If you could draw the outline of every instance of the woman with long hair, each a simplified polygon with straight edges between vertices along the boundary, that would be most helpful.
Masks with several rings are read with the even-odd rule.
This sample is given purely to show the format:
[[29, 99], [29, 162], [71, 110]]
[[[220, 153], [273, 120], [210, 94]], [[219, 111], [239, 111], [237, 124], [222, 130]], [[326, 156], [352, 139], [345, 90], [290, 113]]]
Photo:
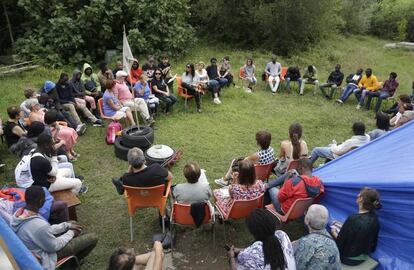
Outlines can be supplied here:
[[190, 63], [186, 65], [186, 67], [185, 71], [182, 76], [182, 87], [187, 90], [187, 94], [192, 95], [193, 95], [196, 103], [197, 111], [197, 112], [201, 113], [201, 104], [200, 100], [201, 90], [198, 90], [197, 85], [195, 81], [195, 73], [194, 64]]
[[277, 220], [270, 212], [264, 209], [253, 210], [246, 220], [247, 228], [254, 238], [254, 243], [245, 249], [239, 249], [232, 246], [228, 252], [231, 270], [242, 269], [253, 269], [276, 270], [295, 270], [296, 266], [294, 258], [294, 254], [291, 242], [287, 234], [280, 230], [276, 230]]

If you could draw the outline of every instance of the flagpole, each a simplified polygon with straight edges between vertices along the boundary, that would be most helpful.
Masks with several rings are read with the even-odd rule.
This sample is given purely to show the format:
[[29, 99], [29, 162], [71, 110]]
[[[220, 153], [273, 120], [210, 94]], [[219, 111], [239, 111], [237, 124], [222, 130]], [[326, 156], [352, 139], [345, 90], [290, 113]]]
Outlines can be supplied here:
[[[133, 98], [134, 106], [134, 112], [136, 120], [136, 125], [137, 123], [138, 130], [140, 130], [140, 127], [138, 115], [136, 106], [135, 97], [135, 92], [133, 88], [132, 81], [131, 72], [130, 72], [129, 64], [128, 62], [127, 66], [129, 69], [128, 71], [127, 71], [131, 86], [131, 90], [130, 91], [132, 90], [133, 95], [134, 99]], [[123, 26], [124, 36], [127, 40], [126, 33], [125, 24]], [[126, 61], [130, 61], [128, 58]], [[124, 47], [123, 45], [123, 49], [124, 51]], [[129, 47], [129, 44], [128, 45]]]

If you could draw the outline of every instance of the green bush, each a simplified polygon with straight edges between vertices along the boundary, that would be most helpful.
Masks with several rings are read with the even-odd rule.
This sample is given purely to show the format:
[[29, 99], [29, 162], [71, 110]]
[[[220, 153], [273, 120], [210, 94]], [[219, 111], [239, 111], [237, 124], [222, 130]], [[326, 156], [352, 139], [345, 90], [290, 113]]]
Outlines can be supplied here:
[[367, 0], [363, 1], [359, 0], [344, 0], [340, 2], [340, 14], [342, 23], [339, 27], [342, 33], [364, 34], [368, 32], [370, 28], [372, 18], [374, 10], [377, 4], [377, 0]]
[[110, 1], [106, 0], [66, 0], [58, 1], [36, 0], [19, 0], [18, 5], [27, 12], [27, 20], [22, 26], [25, 30], [25, 34], [18, 39], [16, 50], [22, 57], [35, 60], [45, 64], [61, 65], [66, 64], [78, 64], [84, 61], [98, 60], [103, 58], [107, 49], [122, 49], [123, 24], [129, 31], [129, 41], [134, 55], [158, 54], [165, 52], [175, 55], [185, 52], [190, 46], [194, 38], [194, 30], [187, 22], [189, 12], [187, 0], [155, 0], [151, 1], [123, 0]]

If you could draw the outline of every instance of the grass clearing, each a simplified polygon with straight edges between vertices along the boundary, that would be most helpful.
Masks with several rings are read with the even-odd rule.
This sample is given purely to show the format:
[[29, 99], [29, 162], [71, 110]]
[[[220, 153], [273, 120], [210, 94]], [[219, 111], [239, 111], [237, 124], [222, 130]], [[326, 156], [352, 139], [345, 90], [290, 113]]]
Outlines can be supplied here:
[[[244, 93], [243, 89], [229, 88], [223, 90], [221, 99], [223, 103], [219, 106], [213, 104], [208, 94], [202, 98], [203, 114], [196, 113], [194, 101], [190, 100], [188, 112], [184, 112], [184, 103], [181, 99], [174, 109], [174, 113], [168, 117], [160, 116], [157, 120], [158, 128], [155, 132], [155, 143], [166, 144], [176, 149], [181, 149], [185, 152], [182, 159], [173, 169], [174, 183], [183, 182], [182, 169], [187, 161], [197, 161], [207, 172], [207, 176], [214, 189], [213, 180], [223, 175], [234, 157], [242, 156], [256, 151], [255, 140], [255, 132], [264, 128], [272, 133], [272, 145], [278, 152], [280, 140], [288, 138], [287, 130], [292, 122], [300, 122], [304, 128], [304, 137], [310, 150], [317, 146], [327, 145], [333, 139], [340, 142], [350, 137], [352, 122], [363, 121], [367, 126], [367, 130], [373, 129], [375, 124], [372, 111], [355, 111], [356, 102], [353, 97], [344, 105], [338, 106], [322, 97], [319, 92], [316, 96], [312, 96], [312, 86], [306, 89], [304, 97], [298, 95], [297, 86], [292, 86], [293, 93], [288, 95], [283, 91], [275, 96], [271, 95], [268, 86], [261, 81], [253, 94]], [[117, 194], [110, 178], [120, 176], [127, 168], [126, 162], [115, 159], [112, 146], [107, 146], [104, 141], [105, 129], [89, 127], [85, 135], [79, 141], [76, 149], [82, 156], [74, 164], [77, 173], [83, 175], [90, 188], [88, 193], [81, 197], [82, 204], [78, 211], [79, 221], [99, 236], [98, 246], [89, 257], [83, 269], [104, 269], [113, 249], [121, 245], [133, 247], [141, 253], [150, 248], [152, 235], [161, 231], [158, 226], [157, 213], [153, 209], [138, 211], [134, 221], [136, 241], [129, 242], [129, 228], [126, 203], [123, 197]], [[384, 41], [368, 37], [339, 37], [334, 40], [324, 42], [307, 52], [289, 59], [279, 58], [283, 66], [298, 64], [301, 70], [307, 65], [312, 63], [318, 68], [320, 81], [324, 82], [336, 63], [340, 63], [345, 76], [354, 71], [359, 67], [371, 67], [381, 82], [388, 78], [389, 71], [397, 72], [400, 85], [399, 93], [409, 93], [412, 79], [412, 65], [414, 58], [414, 52], [383, 49]], [[223, 247], [224, 242], [222, 225], [218, 225], [216, 232], [216, 249], [213, 250], [210, 232], [188, 230], [179, 232], [176, 249], [183, 257], [174, 261], [178, 269], [223, 269], [227, 264]], [[0, 117], [6, 121], [6, 107], [19, 104], [23, 99], [23, 89], [29, 86], [39, 89], [45, 80], [56, 81], [62, 69], [40, 68], [33, 71], [0, 79], [0, 90], [2, 94], [0, 101]], [[198, 46], [191, 54], [177, 61], [173, 61], [173, 73], [182, 74], [186, 62], [196, 63], [201, 60], [207, 63], [212, 56], [221, 57], [229, 54], [235, 76], [247, 57], [254, 57], [258, 80], [261, 72], [269, 58], [270, 53], [262, 51], [242, 51], [223, 46], [212, 47]], [[236, 222], [227, 227], [228, 242], [240, 246], [246, 246], [251, 239], [246, 230], [243, 222]], [[0, 184], [13, 184], [14, 167], [18, 160], [7, 152], [5, 144], [0, 144], [1, 156], [8, 166], [0, 176]], [[295, 240], [304, 231], [300, 222], [293, 222], [284, 228]], [[71, 74], [73, 68], [65, 68], [66, 73]]]

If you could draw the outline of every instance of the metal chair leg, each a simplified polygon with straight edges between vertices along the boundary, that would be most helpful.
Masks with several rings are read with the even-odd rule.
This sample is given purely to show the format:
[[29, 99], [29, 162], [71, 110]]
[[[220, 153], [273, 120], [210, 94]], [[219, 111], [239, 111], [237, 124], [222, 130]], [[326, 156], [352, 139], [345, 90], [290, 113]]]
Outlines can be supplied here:
[[162, 232], [164, 235], [165, 231], [165, 217], [167, 216], [163, 216], [162, 219]]
[[130, 217], [130, 237], [131, 243], [133, 240], [133, 219], [134, 218]]

